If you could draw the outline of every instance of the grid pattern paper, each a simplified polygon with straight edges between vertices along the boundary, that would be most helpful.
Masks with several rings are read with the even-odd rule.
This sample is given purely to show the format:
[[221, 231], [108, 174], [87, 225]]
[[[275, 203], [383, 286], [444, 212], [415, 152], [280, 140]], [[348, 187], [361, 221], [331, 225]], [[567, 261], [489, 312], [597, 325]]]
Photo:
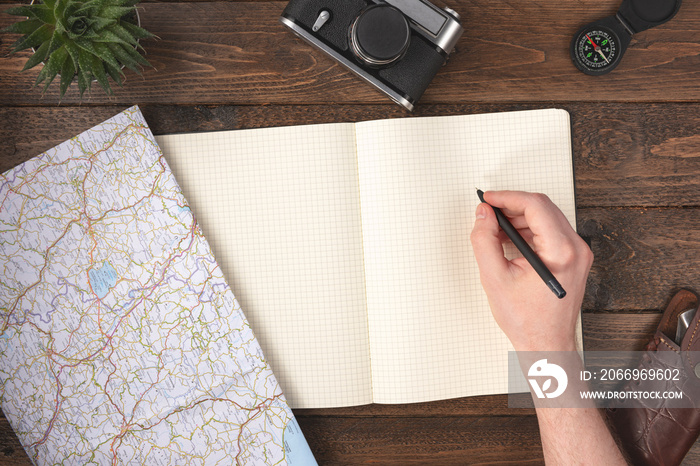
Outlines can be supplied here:
[[547, 193], [575, 226], [574, 192], [569, 117], [562, 109], [493, 114], [370, 121], [356, 124], [334, 124], [156, 137], [209, 242], [293, 408], [346, 406], [373, 402], [400, 403], [507, 392], [509, 342], [492, 319], [469, 241], [477, 202], [476, 190], [515, 189]]
[[544, 192], [561, 208], [571, 223], [575, 226], [575, 209], [569, 115], [563, 109], [449, 117], [415, 118], [357, 123], [356, 127], [363, 226], [374, 400], [380, 403], [402, 403], [507, 392], [509, 342], [492, 318], [469, 240], [478, 200], [475, 189], [489, 190], [508, 189]]
[[295, 408], [365, 404], [371, 402], [370, 362], [365, 300], [362, 243], [354, 127], [350, 123], [284, 128], [161, 136], [157, 140], [222, 268], [291, 406]]

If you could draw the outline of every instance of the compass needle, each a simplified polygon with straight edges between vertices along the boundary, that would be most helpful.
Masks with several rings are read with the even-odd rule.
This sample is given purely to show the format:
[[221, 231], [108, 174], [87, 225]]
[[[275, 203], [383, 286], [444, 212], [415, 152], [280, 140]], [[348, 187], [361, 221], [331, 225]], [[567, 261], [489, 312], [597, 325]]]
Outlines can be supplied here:
[[598, 50], [598, 45], [596, 45], [590, 37], [586, 34], [586, 37], [591, 44], [592, 46], [593, 44], [594, 49]]

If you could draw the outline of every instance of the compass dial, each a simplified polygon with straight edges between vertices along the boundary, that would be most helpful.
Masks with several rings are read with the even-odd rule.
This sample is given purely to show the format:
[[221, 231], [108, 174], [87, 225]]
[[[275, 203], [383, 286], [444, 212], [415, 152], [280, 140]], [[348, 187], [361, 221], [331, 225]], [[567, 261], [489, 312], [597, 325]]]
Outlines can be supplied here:
[[599, 27], [581, 31], [572, 44], [572, 57], [577, 67], [585, 73], [595, 75], [604, 74], [612, 70], [618, 63], [620, 56], [620, 47], [618, 38], [612, 31]]

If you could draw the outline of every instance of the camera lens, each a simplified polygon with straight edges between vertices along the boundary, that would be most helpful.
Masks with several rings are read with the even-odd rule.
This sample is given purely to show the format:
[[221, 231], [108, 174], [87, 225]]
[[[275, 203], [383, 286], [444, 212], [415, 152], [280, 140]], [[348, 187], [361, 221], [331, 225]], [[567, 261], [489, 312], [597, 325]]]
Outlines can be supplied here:
[[389, 5], [378, 4], [369, 7], [362, 11], [352, 24], [349, 31], [350, 47], [352, 51], [359, 60], [369, 66], [376, 67], [382, 67], [392, 64], [403, 56], [407, 49], [410, 42], [410, 27], [404, 15], [397, 9]]

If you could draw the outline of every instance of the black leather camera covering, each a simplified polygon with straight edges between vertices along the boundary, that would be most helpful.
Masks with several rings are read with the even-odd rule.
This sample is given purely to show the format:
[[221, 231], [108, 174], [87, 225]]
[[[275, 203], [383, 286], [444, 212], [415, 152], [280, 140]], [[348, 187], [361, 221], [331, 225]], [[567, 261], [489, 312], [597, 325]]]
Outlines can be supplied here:
[[[367, 5], [367, 2], [363, 0], [346, 0], [330, 2], [327, 0], [307, 0], [303, 2], [289, 2], [284, 11], [284, 15], [293, 18], [299, 23], [303, 24], [310, 31], [318, 16], [322, 10], [332, 10], [332, 17], [330, 21], [334, 23], [345, 24], [350, 25], [353, 21]], [[347, 28], [323, 27], [314, 34], [330, 43], [337, 49], [343, 51], [348, 51]], [[332, 3], [332, 8], [329, 8], [329, 3]]]
[[379, 70], [379, 75], [386, 81], [391, 83], [396, 87], [408, 95], [413, 97], [417, 96], [420, 97], [444, 63], [444, 58], [436, 52], [432, 46], [421, 40], [412, 40], [405, 56], [393, 66]]

